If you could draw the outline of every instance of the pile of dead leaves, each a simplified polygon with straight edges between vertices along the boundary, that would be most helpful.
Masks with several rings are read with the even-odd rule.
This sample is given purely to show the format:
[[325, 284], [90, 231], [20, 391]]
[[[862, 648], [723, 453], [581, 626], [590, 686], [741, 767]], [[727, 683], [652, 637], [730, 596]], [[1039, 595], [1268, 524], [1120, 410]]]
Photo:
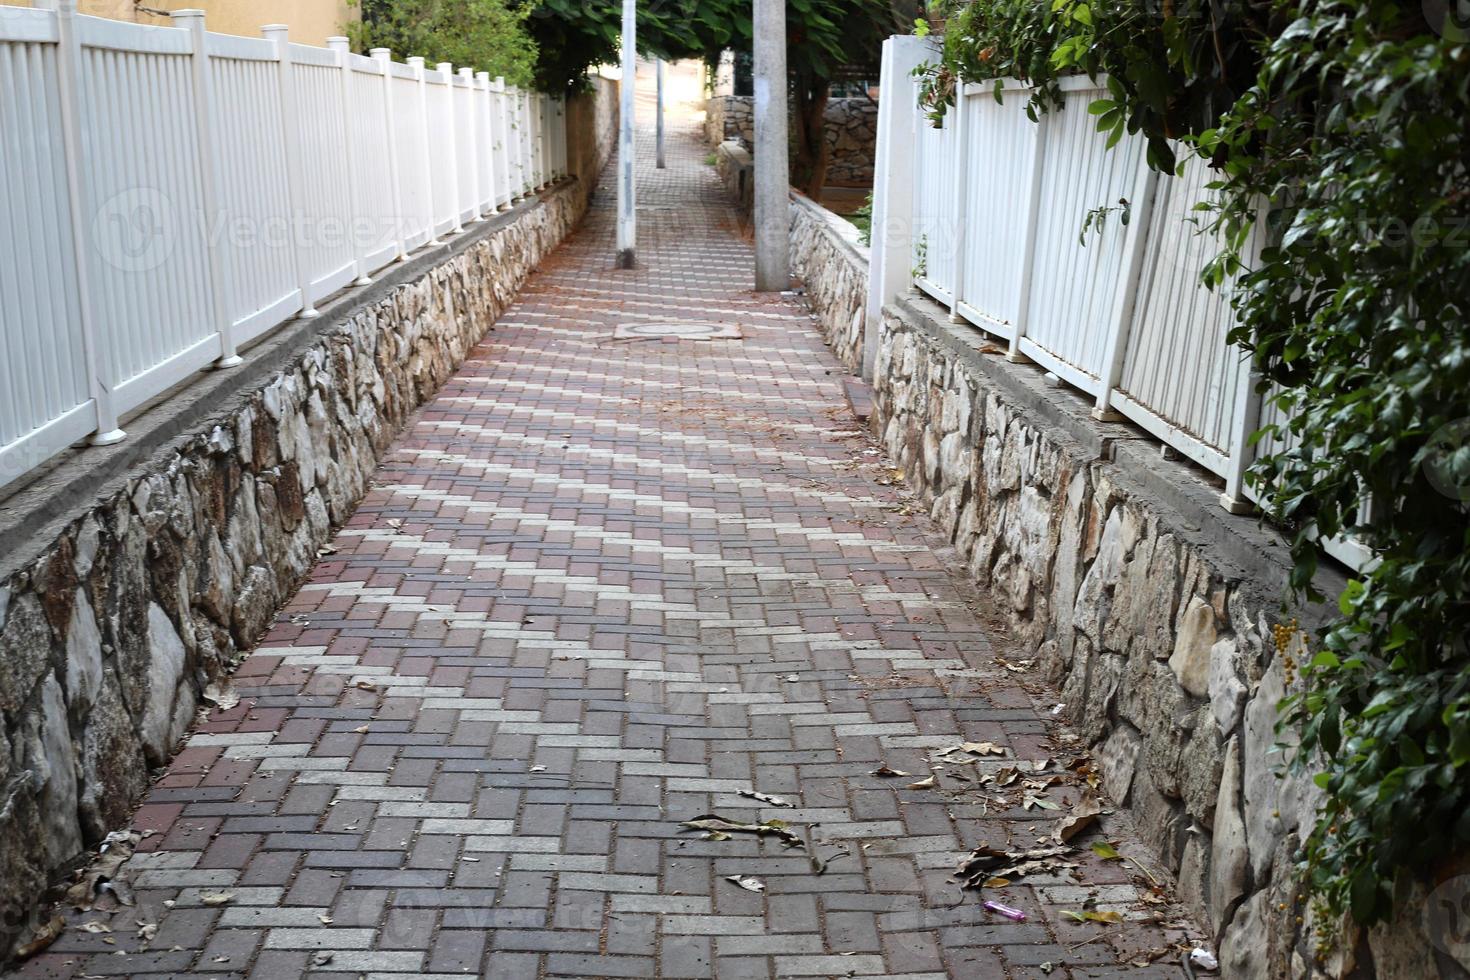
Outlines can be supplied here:
[[[99, 854], [85, 869], [79, 872], [76, 880], [66, 891], [63, 901], [79, 912], [108, 911], [136, 905], [133, 890], [121, 872], [143, 835], [129, 831], [117, 831], [107, 835], [99, 847]], [[50, 946], [65, 930], [65, 920], [59, 915], [55, 915], [39, 925], [15, 950], [17, 960], [28, 959]], [[91, 932], [112, 931], [102, 922], [88, 922], [79, 928]]]
[[1063, 844], [1016, 851], [999, 850], [982, 844], [961, 861], [957, 869], [957, 878], [965, 888], [1003, 887], [1015, 879], [1036, 872], [1051, 873], [1078, 868], [1077, 862], [1065, 860], [1073, 849]]

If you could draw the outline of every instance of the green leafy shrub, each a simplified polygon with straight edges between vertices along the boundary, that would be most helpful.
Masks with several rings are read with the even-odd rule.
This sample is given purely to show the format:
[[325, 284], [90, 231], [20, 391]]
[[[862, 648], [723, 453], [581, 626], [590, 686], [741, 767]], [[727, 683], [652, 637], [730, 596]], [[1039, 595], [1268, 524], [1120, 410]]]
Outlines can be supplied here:
[[445, 62], [487, 71], [492, 76], [503, 76], [507, 83], [524, 87], [532, 82], [538, 51], [525, 26], [530, 8], [516, 0], [361, 0], [361, 22], [347, 24], [348, 37], [354, 49], [364, 53], [372, 47], [388, 47], [400, 59], [412, 55], [423, 56], [430, 65]]
[[[1376, 561], [1348, 586], [1303, 673], [1304, 693], [1286, 701], [1282, 721], [1302, 734], [1295, 766], [1313, 769], [1327, 800], [1300, 858], [1303, 881], [1320, 906], [1370, 925], [1390, 915], [1395, 887], [1470, 844], [1470, 302], [1470, 44], [1453, 20], [1426, 21], [1436, 3], [1371, 0], [1164, 0], [976, 1], [949, 5], [941, 62], [925, 70], [924, 93], [933, 114], [942, 114], [959, 82], [1015, 77], [1034, 83], [1032, 114], [1056, 109], [1056, 86], [1067, 73], [1108, 74], [1108, 95], [1090, 107], [1102, 132], [1146, 138], [1152, 167], [1172, 171], [1177, 145], [1202, 155], [1218, 170], [1216, 225], [1228, 246], [1201, 274], [1212, 286], [1237, 276], [1235, 342], [1246, 348], [1289, 422], [1261, 435], [1253, 478], [1291, 543], [1294, 593], [1311, 600], [1323, 540], [1350, 534], [1372, 550]], [[1264, 216], [1268, 247], [1256, 252], [1251, 233]]]
[[1304, 751], [1325, 757], [1326, 805], [1307, 845], [1302, 871], [1333, 912], [1348, 909], [1362, 924], [1378, 921], [1391, 911], [1394, 880], [1401, 869], [1418, 870], [1470, 843], [1470, 475], [1470, 231], [1470, 132], [1470, 46], [1430, 31], [1419, 7], [1374, 0], [1300, 3], [1297, 18], [1266, 46], [1256, 83], [1199, 142], [1201, 151], [1223, 162], [1221, 218], [1234, 246], [1211, 271], [1248, 260], [1243, 248], [1264, 200], [1273, 244], [1243, 277], [1235, 339], [1254, 351], [1256, 366], [1280, 386], [1296, 449], [1267, 453], [1257, 477], [1292, 536], [1296, 588], [1309, 591], [1321, 539], [1350, 534], [1374, 551], [1379, 561], [1339, 598], [1340, 616], [1323, 635], [1319, 654], [1304, 668], [1308, 689], [1288, 703], [1288, 721], [1302, 730]]

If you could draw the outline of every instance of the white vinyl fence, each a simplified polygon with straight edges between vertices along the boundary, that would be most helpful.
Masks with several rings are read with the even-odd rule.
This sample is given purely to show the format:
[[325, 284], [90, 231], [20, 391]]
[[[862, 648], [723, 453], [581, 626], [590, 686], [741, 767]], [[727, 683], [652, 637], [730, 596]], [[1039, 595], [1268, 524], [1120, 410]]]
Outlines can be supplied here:
[[285, 27], [265, 27], [262, 39], [207, 33], [199, 11], [175, 12], [172, 26], [155, 27], [77, 15], [71, 0], [52, 0], [38, 8], [0, 7], [0, 256], [0, 486], [30, 471], [80, 439], [103, 445], [124, 438], [117, 420], [204, 367], [240, 364], [238, 349], [290, 318], [316, 316], [316, 303], [351, 283], [366, 284], [374, 272], [551, 182], [566, 172], [565, 107], [560, 99], [516, 89], [466, 68], [395, 63], [385, 49], [364, 57], [350, 52], [343, 37], [317, 48], [287, 41]]
[[[1017, 80], [964, 85], [938, 127], [917, 102], [912, 69], [935, 56], [932, 48], [918, 38], [891, 38], [885, 46], [882, 102], [878, 152], [881, 165], [874, 193], [874, 273], [870, 278], [870, 316], [900, 288], [886, 266], [909, 259], [913, 284], [950, 310], [950, 320], [973, 324], [1004, 342], [1011, 360], [1033, 362], [1095, 400], [1094, 416], [1101, 420], [1129, 419], [1182, 455], [1224, 479], [1223, 507], [1242, 513], [1258, 495], [1243, 479], [1255, 456], [1250, 437], [1261, 425], [1285, 421], [1258, 388], [1246, 354], [1225, 340], [1235, 322], [1228, 285], [1212, 291], [1200, 284], [1200, 272], [1221, 248], [1197, 206], [1208, 201], [1213, 174], [1200, 159], [1180, 154], [1184, 164], [1176, 175], [1161, 175], [1147, 167], [1141, 137], [1125, 137], [1110, 149], [1087, 106], [1107, 92], [1105, 79], [1069, 78], [1061, 86], [1064, 105], [1033, 122], [1025, 109], [1033, 90]], [[1354, 539], [1324, 541], [1325, 550], [1351, 566], [1364, 568], [1373, 557]]]
[[1106, 92], [1105, 82], [1076, 77], [1062, 83], [1063, 107], [1032, 121], [1025, 112], [1031, 88], [1012, 80], [996, 85], [966, 85], [938, 127], [917, 104], [912, 107], [913, 179], [887, 173], [889, 193], [911, 194], [914, 283], [949, 309], [955, 321], [968, 321], [1006, 342], [1012, 359], [1034, 362], [1095, 399], [1098, 419], [1129, 418], [1178, 451], [1226, 480], [1226, 506], [1241, 507], [1242, 481], [1260, 408], [1246, 356], [1224, 340], [1233, 322], [1228, 286], [1211, 292], [1199, 283], [1199, 272], [1219, 249], [1194, 208], [1206, 199], [1209, 170], [1191, 158], [1179, 176], [1161, 176], [1147, 167], [1142, 138], [1126, 137], [1111, 149], [1086, 107]]

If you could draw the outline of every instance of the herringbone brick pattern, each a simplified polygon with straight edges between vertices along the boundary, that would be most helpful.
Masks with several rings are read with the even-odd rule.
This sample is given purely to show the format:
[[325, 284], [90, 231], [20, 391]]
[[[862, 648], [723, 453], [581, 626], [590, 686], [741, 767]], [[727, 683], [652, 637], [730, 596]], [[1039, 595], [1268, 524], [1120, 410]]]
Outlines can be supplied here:
[[[989, 913], [951, 880], [956, 862], [976, 845], [1034, 847], [1080, 793], [1067, 751], [1014, 673], [1004, 668], [960, 583], [843, 402], [839, 370], [796, 300], [751, 294], [751, 257], [688, 125], [673, 134], [668, 171], [642, 170], [639, 270], [614, 271], [611, 191], [397, 445], [364, 503], [236, 678], [244, 701], [210, 716], [139, 810], [135, 827], [148, 832], [130, 866], [140, 905], [110, 915], [110, 933], [71, 930], [22, 975], [569, 977], [1031, 977], [1176, 976], [1173, 960], [1130, 966], [1184, 933], [1148, 920], [1169, 906], [1142, 901], [1135, 870], [1078, 848], [1077, 868], [1032, 875], [991, 895], [1028, 912], [1022, 924]], [[613, 342], [615, 324], [669, 321], [739, 322], [742, 341]], [[713, 813], [741, 821], [782, 819], [805, 843], [687, 830], [679, 822]], [[1058, 781], [1036, 794], [1064, 808], [1054, 812], [982, 777], [1010, 770]], [[1005, 755], [946, 765], [936, 753], [966, 741], [993, 741]], [[1076, 924], [1063, 912], [1119, 909], [1123, 924]], [[937, 788], [907, 788], [940, 764]], [[748, 891], [728, 876], [756, 878], [765, 891]], [[783, 797], [791, 806], [769, 806], [751, 791]], [[884, 764], [911, 777], [873, 775]]]

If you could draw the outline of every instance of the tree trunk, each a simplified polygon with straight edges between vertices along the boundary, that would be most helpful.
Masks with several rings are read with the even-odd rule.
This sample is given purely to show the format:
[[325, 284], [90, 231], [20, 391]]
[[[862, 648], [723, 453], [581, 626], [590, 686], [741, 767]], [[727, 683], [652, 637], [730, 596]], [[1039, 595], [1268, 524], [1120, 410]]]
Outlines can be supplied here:
[[795, 121], [796, 125], [795, 156], [793, 169], [794, 183], [811, 198], [819, 201], [825, 181], [829, 163], [829, 155], [825, 137], [825, 113], [830, 93], [830, 79], [798, 74], [795, 87], [796, 91]]

